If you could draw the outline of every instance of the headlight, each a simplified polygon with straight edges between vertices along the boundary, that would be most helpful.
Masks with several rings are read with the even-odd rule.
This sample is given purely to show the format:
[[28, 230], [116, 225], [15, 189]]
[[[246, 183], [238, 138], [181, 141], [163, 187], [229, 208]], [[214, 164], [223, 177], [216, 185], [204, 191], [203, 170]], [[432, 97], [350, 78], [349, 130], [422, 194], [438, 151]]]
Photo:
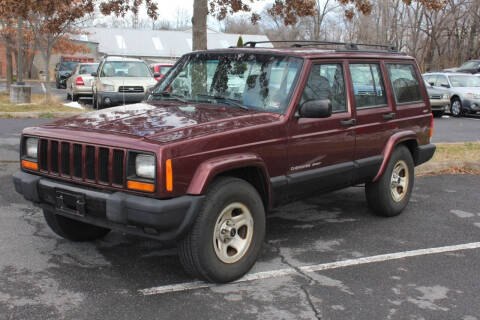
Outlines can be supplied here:
[[449, 100], [449, 95], [448, 94], [444, 94], [443, 97], [444, 100]]
[[136, 157], [135, 162], [135, 166], [136, 176], [143, 178], [152, 179], [152, 181], [155, 177], [155, 157], [151, 155], [138, 154]]
[[103, 91], [108, 91], [113, 92], [114, 90], [114, 85], [104, 84], [102, 85]]
[[36, 138], [27, 138], [25, 142], [26, 156], [33, 159], [37, 159], [38, 153], [38, 139]]

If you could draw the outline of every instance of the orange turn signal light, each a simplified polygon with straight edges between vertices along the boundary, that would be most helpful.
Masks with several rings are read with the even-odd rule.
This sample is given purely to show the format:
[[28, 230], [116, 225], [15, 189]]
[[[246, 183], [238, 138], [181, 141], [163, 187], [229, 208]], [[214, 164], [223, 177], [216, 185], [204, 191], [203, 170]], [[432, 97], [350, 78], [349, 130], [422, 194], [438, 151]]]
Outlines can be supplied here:
[[38, 170], [38, 164], [35, 162], [24, 160], [22, 160], [21, 163], [22, 167], [27, 169], [34, 170]]
[[169, 191], [173, 191], [173, 179], [172, 164], [172, 160], [170, 159], [169, 158], [166, 162], [166, 190]]
[[127, 188], [129, 189], [136, 190], [140, 191], [153, 192], [155, 188], [154, 184], [150, 183], [141, 182], [137, 181], [128, 180], [127, 183]]

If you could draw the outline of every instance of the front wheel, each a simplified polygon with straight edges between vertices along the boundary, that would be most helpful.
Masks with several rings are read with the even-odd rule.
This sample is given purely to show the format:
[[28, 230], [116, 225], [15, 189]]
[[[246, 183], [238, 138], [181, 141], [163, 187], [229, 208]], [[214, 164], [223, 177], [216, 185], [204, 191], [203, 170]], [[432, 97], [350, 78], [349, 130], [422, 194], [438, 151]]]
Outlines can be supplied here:
[[186, 271], [193, 276], [211, 282], [224, 283], [238, 279], [250, 270], [259, 255], [265, 234], [265, 212], [262, 200], [255, 188], [244, 180], [230, 177], [223, 177], [216, 180], [207, 192], [204, 202], [191, 230], [179, 244], [179, 254], [180, 260]]
[[365, 187], [366, 196], [368, 205], [373, 211], [377, 215], [390, 217], [395, 216], [401, 213], [408, 203], [410, 198], [414, 183], [414, 163], [410, 151], [405, 146], [401, 145], [396, 148], [393, 152], [386, 168], [381, 177], [375, 182], [367, 183]]
[[451, 103], [450, 110], [451, 114], [456, 117], [460, 117], [462, 114], [462, 104], [459, 98], [454, 98]]
[[62, 216], [54, 213], [54, 212], [44, 209], [43, 211], [45, 220], [52, 231], [61, 237], [72, 241], [76, 241], [80, 242], [85, 241], [90, 241], [101, 238], [110, 232], [110, 229], [100, 227], [85, 223]]

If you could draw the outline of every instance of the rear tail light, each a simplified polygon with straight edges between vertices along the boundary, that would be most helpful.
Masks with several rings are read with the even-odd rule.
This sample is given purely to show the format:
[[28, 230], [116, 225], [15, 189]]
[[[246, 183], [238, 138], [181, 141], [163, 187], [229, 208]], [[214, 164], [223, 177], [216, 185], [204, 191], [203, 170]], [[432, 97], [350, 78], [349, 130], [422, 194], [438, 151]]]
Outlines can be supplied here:
[[433, 120], [434, 118], [432, 113], [430, 116], [431, 120], [430, 118], [430, 138], [434, 137], [433, 136], [434, 126], [434, 120]]
[[75, 84], [78, 86], [82, 85], [83, 87], [84, 83], [84, 82], [82, 78], [82, 76], [81, 78], [80, 76], [76, 78], [76, 80]]

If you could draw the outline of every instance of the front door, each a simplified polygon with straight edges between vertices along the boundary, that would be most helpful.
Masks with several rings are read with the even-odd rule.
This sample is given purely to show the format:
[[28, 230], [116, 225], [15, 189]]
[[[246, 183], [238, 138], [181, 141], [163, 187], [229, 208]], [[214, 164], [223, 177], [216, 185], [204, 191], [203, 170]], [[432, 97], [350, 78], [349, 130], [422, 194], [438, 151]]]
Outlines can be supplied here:
[[331, 61], [313, 62], [310, 67], [309, 75], [305, 83], [302, 95], [297, 104], [297, 109], [305, 102], [311, 100], [329, 99], [332, 104], [332, 115], [327, 118], [302, 118], [297, 115], [291, 118], [289, 125], [288, 154], [288, 161], [289, 165], [287, 176], [289, 198], [294, 199], [315, 192], [331, 190], [349, 185], [352, 180], [352, 173], [354, 168], [353, 161], [355, 138], [353, 129], [355, 122], [346, 92], [346, 85], [345, 66], [343, 61]]

